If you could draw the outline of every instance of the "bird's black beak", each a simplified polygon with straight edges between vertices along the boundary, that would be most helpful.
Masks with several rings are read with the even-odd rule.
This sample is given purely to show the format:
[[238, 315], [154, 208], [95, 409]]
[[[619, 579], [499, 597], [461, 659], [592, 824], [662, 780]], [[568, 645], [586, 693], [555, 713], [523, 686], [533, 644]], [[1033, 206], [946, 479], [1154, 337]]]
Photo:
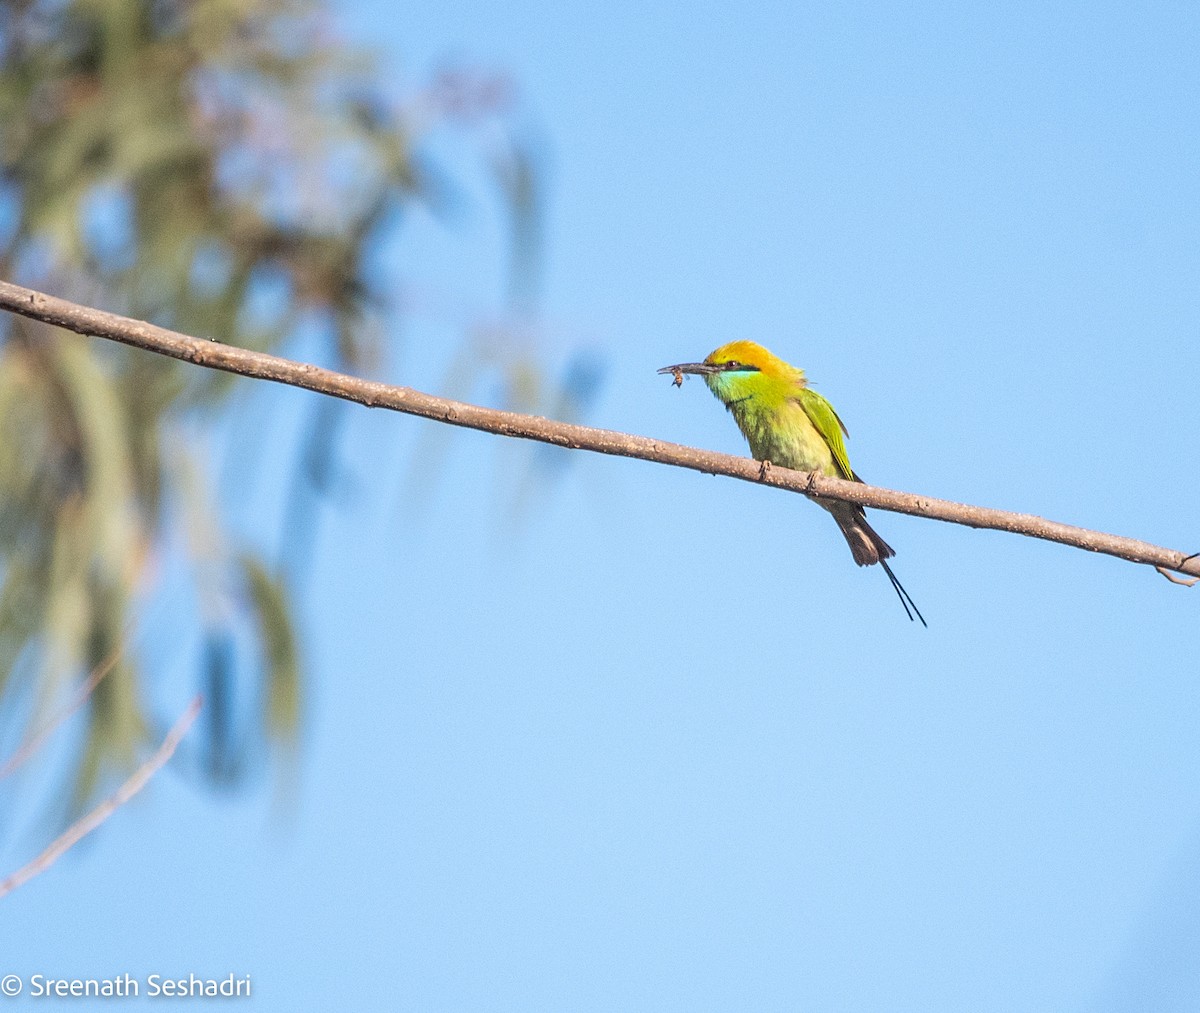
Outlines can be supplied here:
[[703, 375], [712, 374], [720, 371], [720, 366], [702, 362], [700, 363], [686, 363], [663, 367], [656, 372], [660, 374], [672, 374], [677, 376], [681, 374], [690, 374]]

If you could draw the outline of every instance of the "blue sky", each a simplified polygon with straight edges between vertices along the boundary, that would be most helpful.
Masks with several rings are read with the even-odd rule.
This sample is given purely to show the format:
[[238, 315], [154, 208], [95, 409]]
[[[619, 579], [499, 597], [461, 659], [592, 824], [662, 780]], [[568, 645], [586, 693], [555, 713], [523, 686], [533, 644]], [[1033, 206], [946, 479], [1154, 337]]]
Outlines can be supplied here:
[[[792, 495], [635, 462], [580, 455], [514, 524], [502, 519], [524, 451], [479, 434], [457, 434], [416, 507], [397, 508], [428, 422], [353, 410], [346, 457], [365, 494], [325, 516], [313, 591], [303, 603], [311, 698], [294, 801], [281, 819], [269, 784], [227, 799], [167, 773], [84, 847], [6, 901], [2, 974], [251, 976], [261, 1009], [1193, 1009], [1200, 1000], [1200, 687], [1194, 659], [1200, 595], [1122, 562], [1019, 538], [876, 513], [930, 630], [907, 623], [881, 572], [857, 569], [828, 515]], [[830, 8], [513, 4], [343, 5], [338, 30], [381, 51], [399, 94], [451, 57], [511, 72], [544, 145], [551, 187], [546, 278], [535, 345], [551, 374], [580, 347], [602, 357], [606, 382], [590, 423], [742, 454], [734, 424], [699, 382], [677, 391], [653, 371], [738, 337], [755, 339], [806, 370], [847, 421], [854, 466], [873, 482], [1200, 549], [1195, 380], [1200, 362], [1200, 12], [1187, 5], [848, 5]], [[482, 199], [446, 225], [420, 216], [384, 253], [384, 268], [461, 299], [464, 317], [496, 318], [504, 292], [502, 223]], [[389, 379], [437, 390], [447, 371], [446, 322], [414, 317]], [[274, 390], [249, 398], [243, 418], [293, 419], [306, 394]], [[229, 497], [234, 523], [253, 534], [278, 504], [269, 482], [251, 502]], [[39, 841], [37, 828], [9, 848], [13, 866]], [[170, 615], [157, 612], [149, 639], [169, 634]]]

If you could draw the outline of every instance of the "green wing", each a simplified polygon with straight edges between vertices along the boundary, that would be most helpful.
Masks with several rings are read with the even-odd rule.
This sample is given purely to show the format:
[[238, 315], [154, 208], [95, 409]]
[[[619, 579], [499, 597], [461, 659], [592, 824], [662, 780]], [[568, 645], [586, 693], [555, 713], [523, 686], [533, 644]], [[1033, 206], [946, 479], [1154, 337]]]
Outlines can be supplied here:
[[850, 466], [843, 438], [843, 433], [848, 436], [848, 432], [831, 404], [820, 394], [808, 387], [801, 389], [796, 398], [810, 420], [831, 450], [836, 467], [843, 478], [850, 480], [857, 480]]

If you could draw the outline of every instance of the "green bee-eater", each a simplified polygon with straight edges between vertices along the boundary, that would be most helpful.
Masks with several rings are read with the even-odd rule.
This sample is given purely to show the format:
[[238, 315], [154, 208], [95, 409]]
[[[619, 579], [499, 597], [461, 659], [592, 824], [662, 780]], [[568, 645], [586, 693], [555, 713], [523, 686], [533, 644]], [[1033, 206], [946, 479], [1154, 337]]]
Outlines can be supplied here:
[[[674, 374], [676, 385], [682, 385], [683, 374], [700, 374], [716, 397], [731, 411], [756, 460], [852, 481], [862, 481], [850, 467], [843, 438], [848, 433], [829, 401], [808, 386], [805, 374], [752, 341], [736, 341], [716, 349], [702, 363], [687, 363], [661, 368], [659, 374]], [[923, 616], [885, 561], [896, 553], [867, 522], [863, 508], [846, 502], [819, 502], [833, 515], [859, 566], [881, 564], [911, 620], [914, 614], [926, 626]]]

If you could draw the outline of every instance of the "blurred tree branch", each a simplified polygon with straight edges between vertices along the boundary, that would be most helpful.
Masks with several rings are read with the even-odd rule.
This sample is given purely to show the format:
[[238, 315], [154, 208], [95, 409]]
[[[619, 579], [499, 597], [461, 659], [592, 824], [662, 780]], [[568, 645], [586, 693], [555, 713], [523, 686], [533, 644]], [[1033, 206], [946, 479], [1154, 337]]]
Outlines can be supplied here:
[[151, 778], [171, 757], [200, 712], [202, 704], [202, 697], [196, 696], [168, 732], [156, 752], [140, 765], [113, 795], [71, 825], [37, 857], [0, 882], [0, 898], [2, 898], [51, 866], [69, 849], [100, 826], [118, 809], [144, 788]]
[[86, 703], [98, 686], [116, 665], [127, 646], [122, 641], [103, 662], [97, 665], [76, 691], [68, 704], [42, 727], [29, 730], [25, 739], [9, 759], [0, 765], [0, 782], [11, 775], [34, 756], [49, 737], [81, 707]]
[[0, 308], [84, 335], [100, 337], [212, 369], [294, 386], [371, 407], [380, 407], [462, 427], [574, 449], [640, 459], [755, 482], [811, 496], [979, 528], [992, 529], [1042, 539], [1200, 578], [1200, 553], [1189, 554], [1137, 540], [1051, 521], [1031, 515], [969, 505], [781, 468], [765, 468], [753, 460], [617, 432], [598, 429], [441, 398], [404, 387], [392, 386], [259, 352], [192, 337], [144, 322], [83, 306], [5, 282], [0, 282]]
[[[511, 304], [528, 311], [537, 291], [543, 192], [535, 142], [505, 75], [450, 69], [398, 94], [390, 70], [339, 40], [324, 0], [0, 0], [0, 276], [90, 303], [98, 297], [131, 316], [263, 351], [300, 340], [337, 369], [363, 374], [378, 368], [393, 342], [409, 267], [394, 270], [380, 253], [420, 209], [443, 222], [468, 199], [464, 178], [481, 169], [511, 234]], [[0, 324], [0, 708], [16, 740], [25, 740], [57, 706], [74, 673], [93, 669], [117, 648], [156, 595], [183, 595], [171, 618], [170, 659], [157, 659], [156, 672], [183, 660], [207, 695], [203, 733], [210, 783], [234, 785], [266, 747], [296, 737], [304, 710], [300, 632], [293, 602], [319, 533], [319, 501], [338, 485], [342, 404], [313, 401], [295, 453], [282, 462], [289, 472], [277, 559], [264, 559], [271, 534], [262, 524], [243, 538], [227, 527], [201, 432], [229, 409], [230, 378], [111, 346], [80, 344], [34, 321], [6, 317]], [[133, 767], [154, 723], [141, 652], [127, 650], [81, 705], [85, 718], [70, 794], [75, 809]], [[430, 154], [429, 135], [446, 126], [469, 141], [475, 158], [449, 172]], [[489, 367], [516, 375], [534, 359], [510, 337]]]

